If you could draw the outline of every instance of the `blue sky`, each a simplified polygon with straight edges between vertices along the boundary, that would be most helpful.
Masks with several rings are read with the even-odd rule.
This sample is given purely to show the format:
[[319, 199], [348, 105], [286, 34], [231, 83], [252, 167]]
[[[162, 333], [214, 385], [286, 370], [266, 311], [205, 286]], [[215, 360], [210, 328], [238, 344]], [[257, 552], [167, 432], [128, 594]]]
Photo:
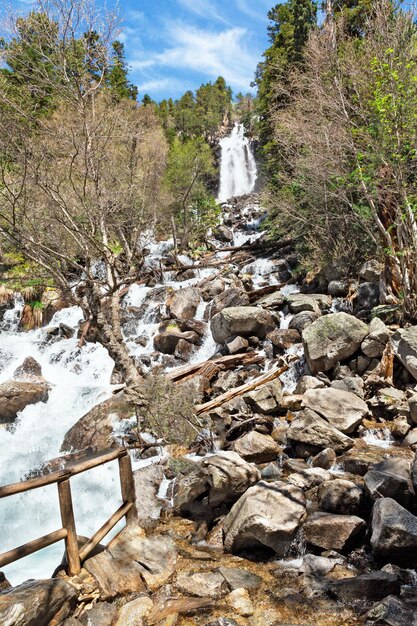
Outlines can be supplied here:
[[[257, 64], [268, 44], [267, 35], [267, 12], [277, 2], [273, 0], [119, 0], [118, 5], [122, 22], [119, 38], [125, 45], [126, 55], [130, 70], [130, 80], [138, 86], [140, 99], [147, 92], [157, 101], [169, 97], [177, 98], [188, 90], [194, 90], [204, 82], [213, 81], [221, 74], [235, 93], [253, 91], [250, 86]], [[12, 5], [20, 12], [27, 12], [36, 5], [36, 0], [11, 0]], [[110, 7], [118, 0], [96, 0], [100, 5], [103, 1]]]
[[257, 64], [267, 46], [267, 13], [273, 4], [272, 0], [121, 0], [120, 7], [124, 20], [121, 38], [125, 45], [127, 58], [131, 71], [131, 81], [138, 85], [140, 94], [148, 93], [156, 100], [171, 96], [176, 98], [189, 89], [194, 90], [203, 82], [213, 81], [222, 74], [235, 93], [249, 91]]

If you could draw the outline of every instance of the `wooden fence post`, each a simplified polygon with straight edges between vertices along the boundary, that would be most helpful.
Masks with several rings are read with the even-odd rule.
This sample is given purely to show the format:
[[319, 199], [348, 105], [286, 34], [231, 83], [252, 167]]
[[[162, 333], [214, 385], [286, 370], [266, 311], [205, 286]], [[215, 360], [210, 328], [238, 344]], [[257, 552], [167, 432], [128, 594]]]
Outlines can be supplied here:
[[73, 576], [79, 574], [81, 569], [78, 545], [73, 506], [69, 479], [66, 479], [58, 482], [58, 489], [61, 518], [63, 527], [67, 530], [67, 535], [65, 540], [67, 561], [68, 565], [68, 575]]
[[126, 515], [126, 520], [127, 524], [133, 522], [137, 519], [136, 498], [134, 481], [130, 456], [128, 453], [125, 455], [120, 457], [118, 461], [119, 463], [119, 471], [122, 497], [124, 502], [131, 503], [132, 505]]

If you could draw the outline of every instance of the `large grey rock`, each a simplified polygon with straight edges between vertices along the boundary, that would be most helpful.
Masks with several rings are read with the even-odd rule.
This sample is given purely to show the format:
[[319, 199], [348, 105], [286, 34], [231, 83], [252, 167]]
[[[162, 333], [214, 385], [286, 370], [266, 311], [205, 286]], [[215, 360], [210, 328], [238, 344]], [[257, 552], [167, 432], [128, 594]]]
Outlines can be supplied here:
[[205, 597], [218, 598], [224, 595], [230, 590], [226, 580], [220, 572], [182, 572], [177, 577], [176, 586], [180, 592], [189, 595], [200, 597]]
[[401, 362], [415, 379], [417, 380], [417, 326], [412, 326], [405, 329], [403, 328], [396, 331], [391, 338], [391, 342], [393, 347], [394, 353]]
[[126, 396], [124, 392], [120, 392], [93, 408], [74, 425], [65, 435], [61, 448], [61, 452], [81, 451], [87, 448], [100, 449], [104, 449], [117, 444], [116, 443], [113, 432], [114, 426], [117, 422], [132, 417], [135, 413], [135, 408], [133, 403]]
[[327, 550], [333, 550], [342, 551], [351, 548], [365, 531], [366, 525], [363, 519], [353, 515], [340, 515], [317, 512], [311, 515], [303, 527], [303, 536], [306, 542], [317, 547]]
[[335, 581], [330, 584], [330, 592], [338, 598], [349, 602], [378, 601], [392, 594], [396, 595], [400, 593], [401, 586], [398, 575], [392, 573], [380, 571], [376, 571]]
[[369, 312], [380, 304], [380, 287], [378, 283], [365, 282], [358, 285], [356, 296], [356, 301], [354, 309], [355, 313], [362, 311]]
[[234, 287], [227, 289], [223, 292], [215, 296], [209, 307], [209, 319], [213, 318], [217, 314], [226, 308], [243, 307], [249, 306], [250, 302], [248, 294], [244, 290], [242, 285], [242, 288]]
[[372, 533], [370, 541], [372, 549], [376, 558], [382, 561], [402, 565], [406, 565], [415, 566], [416, 561], [417, 539], [417, 518], [391, 498], [383, 498], [376, 501], [373, 508], [372, 517]]
[[177, 290], [170, 295], [167, 302], [171, 315], [177, 319], [186, 320], [194, 318], [196, 312], [201, 299], [201, 295], [199, 289], [195, 287], [188, 287], [186, 288]]
[[32, 357], [26, 357], [23, 362], [15, 371], [13, 375], [13, 379], [18, 381], [40, 383], [46, 383], [45, 379], [43, 378], [41, 365]]
[[173, 329], [155, 335], [154, 340], [154, 345], [155, 349], [164, 354], [175, 354], [178, 343], [182, 340], [194, 344], [199, 343], [200, 339], [196, 332], [190, 331], [180, 332], [180, 331]]
[[362, 352], [369, 358], [376, 358], [382, 356], [382, 355], [390, 337], [390, 332], [382, 320], [376, 317], [371, 320], [369, 327], [369, 335], [364, 340], [361, 345]]
[[252, 336], [263, 338], [276, 327], [276, 325], [270, 313], [262, 308], [246, 306], [248, 307], [233, 307], [225, 308], [211, 319], [211, 330], [214, 340], [219, 344], [225, 344], [232, 340], [237, 336], [241, 336], [245, 337]]
[[257, 589], [262, 583], [262, 579], [258, 576], [244, 569], [229, 567], [220, 567], [219, 571], [225, 579], [232, 590], [239, 589]]
[[175, 570], [177, 553], [174, 542], [167, 536], [158, 535], [146, 537], [144, 532], [139, 526], [133, 525], [125, 528], [123, 532], [108, 549], [101, 553], [88, 559], [84, 564], [84, 568], [96, 579], [100, 593], [100, 599], [107, 600], [148, 589], [155, 590], [162, 586], [171, 576]]
[[316, 311], [330, 308], [332, 303], [332, 299], [330, 296], [322, 294], [306, 294], [298, 293], [296, 294], [292, 294], [286, 297], [286, 301], [288, 302], [291, 312], [295, 314], [305, 311]]
[[11, 380], [0, 384], [0, 424], [5, 423], [12, 423], [17, 417], [18, 413], [22, 411], [26, 406], [40, 402], [47, 402], [49, 394], [49, 386], [44, 382], [28, 382]]
[[260, 480], [260, 473], [255, 467], [244, 460], [234, 451], [225, 451], [206, 458], [198, 464], [186, 475], [177, 479], [174, 489], [174, 508], [181, 515], [195, 519], [208, 519], [208, 517], [216, 515], [216, 508], [224, 504], [234, 503], [248, 488]]
[[291, 320], [289, 324], [289, 329], [295, 330], [301, 334], [306, 328], [310, 326], [321, 316], [321, 312], [317, 312], [303, 311], [303, 312], [296, 314]]
[[249, 462], [258, 463], [265, 463], [276, 460], [281, 452], [281, 449], [271, 436], [262, 434], [256, 431], [252, 431], [236, 440], [233, 444], [232, 449], [240, 455], [244, 459]]
[[247, 490], [243, 496], [239, 499], [225, 518], [223, 523], [224, 535], [224, 546], [227, 551], [236, 552], [262, 547], [273, 549], [280, 558], [286, 555], [301, 521], [305, 514], [305, 498], [301, 489], [282, 481], [277, 481], [269, 483], [262, 481], [261, 482]]
[[321, 317], [303, 331], [302, 337], [308, 366], [312, 374], [328, 371], [340, 361], [347, 359], [355, 353], [368, 333], [368, 326], [351, 315], [341, 312]]
[[158, 499], [158, 495], [161, 484], [164, 478], [164, 470], [163, 466], [156, 464], [151, 464], [134, 471], [133, 474], [135, 486], [136, 501], [136, 505], [138, 513], [138, 519], [141, 525], [143, 525], [159, 517], [161, 508], [161, 503]]
[[353, 440], [348, 437], [313, 411], [308, 408], [298, 414], [292, 422], [287, 432], [287, 437], [290, 441], [324, 449], [330, 448], [337, 452], [341, 452], [350, 448], [353, 444]]
[[359, 277], [366, 282], [373, 283], [379, 283], [383, 269], [383, 264], [377, 260], [373, 259], [365, 262], [362, 266], [359, 271]]
[[388, 596], [381, 602], [373, 606], [367, 614], [366, 616], [367, 620], [365, 624], [383, 626], [417, 626], [417, 611], [414, 603], [408, 603], [394, 596]]
[[368, 415], [369, 411], [366, 403], [356, 395], [347, 391], [331, 388], [325, 388], [323, 389], [311, 389], [305, 392], [303, 399], [303, 405], [314, 411], [326, 419], [331, 424], [343, 433], [348, 434], [352, 433], [361, 423], [363, 418]]
[[76, 606], [78, 593], [70, 584], [61, 579], [31, 580], [20, 585], [6, 590], [0, 593], [0, 622], [2, 626], [48, 626], [54, 619], [56, 624], [62, 622]]
[[412, 491], [411, 476], [411, 464], [409, 460], [398, 458], [386, 459], [375, 465], [365, 474], [364, 479], [365, 486], [367, 491], [373, 500], [388, 497], [394, 499], [402, 505], [406, 507], [410, 505], [414, 498]]
[[[118, 613], [116, 620], [111, 622], [111, 626], [146, 626], [147, 622], [146, 617], [152, 610], [155, 607], [153, 602], [148, 596], [143, 596], [130, 601], [123, 605]], [[96, 626], [102, 626], [100, 623]], [[115, 606], [114, 604], [109, 606]], [[90, 624], [85, 625], [90, 626]]]
[[280, 405], [282, 398], [282, 385], [278, 377], [276, 379], [259, 387], [243, 396], [243, 398], [248, 405], [251, 406], [254, 411], [263, 414], [272, 414], [276, 412]]
[[340, 514], [355, 515], [360, 514], [364, 504], [364, 493], [362, 489], [354, 483], [350, 481], [342, 479], [337, 479], [323, 483], [318, 489], [317, 498], [320, 509], [326, 512]]

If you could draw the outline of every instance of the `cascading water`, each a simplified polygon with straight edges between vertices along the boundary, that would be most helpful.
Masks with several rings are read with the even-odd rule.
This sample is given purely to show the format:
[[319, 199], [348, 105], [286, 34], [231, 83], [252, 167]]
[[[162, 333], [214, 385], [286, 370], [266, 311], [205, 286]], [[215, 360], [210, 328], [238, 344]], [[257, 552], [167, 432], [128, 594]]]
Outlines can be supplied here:
[[218, 198], [218, 202], [225, 202], [230, 198], [251, 193], [254, 189], [257, 177], [257, 169], [255, 159], [248, 139], [245, 135], [245, 129], [243, 125], [236, 123], [230, 135], [220, 140], [221, 154], [220, 183]]

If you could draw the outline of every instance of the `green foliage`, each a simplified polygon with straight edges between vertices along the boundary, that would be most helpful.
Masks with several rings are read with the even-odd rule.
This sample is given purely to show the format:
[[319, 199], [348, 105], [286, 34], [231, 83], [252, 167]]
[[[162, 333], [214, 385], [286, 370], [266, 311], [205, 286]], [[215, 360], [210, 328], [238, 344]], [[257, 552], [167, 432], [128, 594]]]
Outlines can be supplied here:
[[124, 44], [119, 41], [115, 41], [112, 45], [113, 49], [113, 53], [112, 64], [108, 72], [107, 81], [112, 95], [118, 100], [126, 98], [136, 101], [138, 92], [138, 88], [128, 81], [128, 69], [125, 58]]

